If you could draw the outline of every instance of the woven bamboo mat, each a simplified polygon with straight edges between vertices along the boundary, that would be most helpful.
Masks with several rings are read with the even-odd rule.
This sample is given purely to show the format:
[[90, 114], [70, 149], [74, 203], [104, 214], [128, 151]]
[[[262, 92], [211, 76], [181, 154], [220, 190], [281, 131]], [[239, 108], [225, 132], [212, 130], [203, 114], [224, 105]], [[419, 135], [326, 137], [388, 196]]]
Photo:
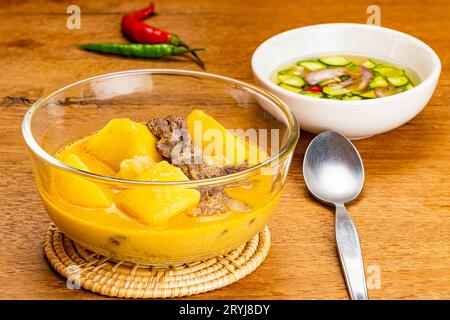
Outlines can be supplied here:
[[44, 235], [44, 249], [46, 257], [53, 268], [66, 279], [69, 287], [83, 288], [89, 291], [110, 297], [129, 298], [174, 298], [203, 293], [227, 286], [246, 276], [252, 272], [265, 260], [270, 248], [270, 233], [268, 227], [248, 242], [226, 254], [207, 260], [188, 264], [176, 265], [165, 268], [115, 261], [87, 250], [75, 243], [58, 230], [54, 225], [50, 225]]

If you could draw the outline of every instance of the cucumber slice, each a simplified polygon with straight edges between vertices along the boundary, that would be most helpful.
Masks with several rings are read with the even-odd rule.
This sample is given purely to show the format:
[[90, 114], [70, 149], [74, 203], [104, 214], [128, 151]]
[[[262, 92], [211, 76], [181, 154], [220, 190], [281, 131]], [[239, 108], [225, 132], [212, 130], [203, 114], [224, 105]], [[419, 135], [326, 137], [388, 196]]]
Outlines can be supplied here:
[[363, 63], [361, 64], [367, 69], [372, 69], [376, 67], [376, 65], [373, 61], [369, 60], [367, 60]]
[[293, 92], [297, 93], [301, 93], [303, 89], [295, 87], [282, 83], [278, 85], [280, 86], [280, 87], [290, 91]]
[[406, 90], [410, 90], [410, 89], [414, 88], [414, 86], [410, 81], [405, 87]]
[[285, 75], [290, 73], [293, 69], [293, 67], [291, 66], [289, 67], [284, 67], [279, 69], [277, 73], [279, 75]]
[[305, 84], [304, 80], [299, 76], [295, 75], [293, 75], [287, 79], [283, 81], [283, 84], [285, 84], [296, 87], [300, 88], [301, 87]]
[[399, 76], [395, 77], [388, 77], [387, 79], [392, 85], [396, 87], [400, 87], [408, 84], [409, 83], [409, 79], [405, 76]]
[[327, 85], [332, 83], [336, 83], [337, 81], [333, 78], [334, 79], [330, 79], [320, 82], [319, 85], [323, 87]]
[[359, 96], [356, 95], [352, 96], [344, 96], [342, 100], [359, 100], [363, 99]]
[[402, 76], [405, 74], [404, 70], [388, 66], [378, 66], [373, 69], [373, 70], [377, 72], [386, 77], [395, 77]]
[[292, 77], [292, 75], [288, 74], [278, 74], [277, 78], [278, 80], [278, 81], [282, 82]]
[[323, 94], [320, 92], [311, 92], [308, 91], [301, 93], [306, 96], [314, 97], [319, 98], [323, 97]]
[[321, 63], [316, 61], [309, 60], [307, 61], [301, 61], [296, 64], [300, 66], [301, 66], [310, 71], [315, 71], [323, 69], [325, 69], [327, 66]]
[[372, 90], [374, 88], [385, 87], [389, 86], [389, 84], [383, 76], [375, 76], [370, 83], [369, 86]]
[[346, 66], [352, 62], [341, 56], [327, 56], [329, 57], [324, 57], [317, 59], [322, 63], [331, 66]]
[[348, 87], [348, 90], [349, 88], [351, 94], [354, 95], [355, 95], [359, 96], [361, 92], [360, 91], [356, 86], [352, 86], [354, 87]]
[[292, 74], [302, 76], [305, 70], [305, 68], [301, 66], [294, 66], [292, 72], [291, 72]]
[[374, 90], [371, 90], [363, 93], [359, 93], [358, 95], [363, 98], [376, 98], [377, 96], [375, 94]]
[[332, 96], [338, 96], [343, 95], [351, 92], [350, 91], [350, 90], [346, 88], [336, 88], [329, 86], [327, 87], [325, 87], [322, 89], [325, 94]]

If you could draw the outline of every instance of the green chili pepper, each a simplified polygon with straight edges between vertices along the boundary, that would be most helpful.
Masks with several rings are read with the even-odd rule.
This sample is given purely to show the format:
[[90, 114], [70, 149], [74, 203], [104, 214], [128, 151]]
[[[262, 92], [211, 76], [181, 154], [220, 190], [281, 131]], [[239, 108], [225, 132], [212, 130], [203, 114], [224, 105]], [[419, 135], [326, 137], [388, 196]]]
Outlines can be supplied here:
[[144, 58], [159, 58], [164, 57], [181, 55], [186, 53], [205, 50], [204, 48], [198, 48], [188, 49], [184, 47], [180, 47], [168, 44], [127, 44], [105, 43], [99, 44], [83, 44], [79, 46], [81, 48], [85, 50], [99, 52], [104, 53], [115, 54], [125, 56], [130, 56]]

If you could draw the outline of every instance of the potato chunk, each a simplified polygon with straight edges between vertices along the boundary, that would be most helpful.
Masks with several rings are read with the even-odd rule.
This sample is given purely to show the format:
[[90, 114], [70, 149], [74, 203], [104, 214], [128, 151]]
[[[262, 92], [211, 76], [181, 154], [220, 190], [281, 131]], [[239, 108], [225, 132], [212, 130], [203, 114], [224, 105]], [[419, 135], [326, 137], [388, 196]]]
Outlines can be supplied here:
[[190, 180], [183, 172], [180, 168], [170, 164], [166, 161], [162, 161], [153, 165], [147, 169], [141, 172], [140, 176], [137, 176], [137, 180], [150, 181], [185, 181]]
[[[55, 173], [54, 180], [54, 184], [57, 194], [66, 202], [83, 207], [92, 208], [109, 208], [112, 204], [112, 198], [109, 190], [106, 188], [94, 182], [88, 180], [73, 173], [59, 171]], [[79, 156], [73, 153], [58, 157], [59, 159], [68, 165], [87, 172], [92, 172], [87, 163], [83, 162]]]
[[156, 162], [160, 161], [161, 157], [155, 148], [156, 143], [156, 139], [150, 132], [145, 125], [126, 119], [113, 119], [103, 128], [95, 134], [88, 138], [84, 143], [84, 149], [89, 153], [93, 155], [98, 159], [102, 161], [110, 167], [116, 172], [119, 172], [122, 161], [126, 159], [132, 159], [139, 156], [149, 156]]
[[197, 190], [189, 189], [177, 189], [175, 188], [171, 190], [158, 190], [160, 191], [141, 189], [134, 189], [121, 192], [118, 198], [117, 203], [120, 208], [149, 226], [155, 227], [164, 225], [166, 223], [172, 218], [182, 212], [197, 205], [200, 199], [200, 195]]
[[195, 145], [201, 147], [204, 153], [205, 158], [211, 159], [220, 165], [238, 165], [246, 161], [250, 167], [268, 158], [267, 153], [259, 147], [255, 142], [233, 134], [230, 130], [228, 130], [220, 123], [212, 117], [201, 110], [193, 110], [189, 115], [187, 119], [187, 127]]
[[[139, 187], [120, 192], [117, 198], [117, 203], [118, 207], [148, 225], [155, 227], [163, 225], [175, 216], [197, 205], [200, 199], [200, 193], [196, 190], [170, 186], [162, 186], [160, 187]], [[181, 169], [170, 164], [165, 160], [155, 164], [137, 176], [136, 180], [153, 181], [186, 181], [190, 179], [183, 173]]]
[[120, 167], [120, 172], [116, 175], [120, 178], [127, 179], [131, 180], [134, 179], [144, 171], [151, 167], [155, 163], [152, 157], [146, 155], [144, 156], [138, 156], [134, 158], [130, 159], [126, 159], [121, 162]]

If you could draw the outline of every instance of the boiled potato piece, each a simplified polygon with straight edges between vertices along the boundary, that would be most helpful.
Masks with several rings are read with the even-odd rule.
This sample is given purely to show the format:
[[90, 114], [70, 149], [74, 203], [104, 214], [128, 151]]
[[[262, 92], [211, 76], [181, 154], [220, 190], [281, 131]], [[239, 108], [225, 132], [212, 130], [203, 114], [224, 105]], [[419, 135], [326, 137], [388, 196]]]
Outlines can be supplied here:
[[246, 160], [250, 166], [258, 163], [268, 158], [267, 153], [262, 150], [252, 141], [247, 141], [241, 137], [235, 135], [227, 129], [215, 119], [201, 110], [193, 110], [189, 115], [187, 119], [187, 127], [195, 144], [203, 149], [204, 156], [215, 159], [216, 163], [221, 165], [230, 164], [236, 165], [241, 164]]
[[143, 171], [141, 173], [137, 178], [137, 180], [150, 181], [185, 181], [190, 180], [183, 172], [179, 167], [174, 166], [170, 164], [166, 161], [162, 161], [155, 164]]
[[[93, 182], [69, 172], [57, 171], [54, 178], [56, 191], [63, 200], [71, 204], [89, 208], [108, 208], [112, 206], [112, 197], [109, 190]], [[57, 158], [70, 166], [88, 172], [92, 172], [87, 163], [83, 162], [79, 156], [73, 153], [61, 155]]]
[[135, 179], [139, 175], [144, 171], [150, 168], [155, 163], [152, 157], [146, 155], [142, 156], [137, 156], [131, 159], [126, 159], [121, 162], [120, 166], [120, 170], [117, 175], [119, 178], [131, 180]]
[[[200, 199], [200, 194], [197, 190], [178, 188], [172, 186], [161, 187], [156, 190], [153, 188], [145, 187], [121, 191], [117, 198], [117, 205], [124, 211], [150, 226], [160, 226], [165, 224], [173, 217], [184, 211], [196, 206]], [[166, 161], [162, 161], [153, 165], [137, 176], [136, 180], [153, 181], [186, 181], [190, 179], [183, 173], [181, 169], [170, 164]]]
[[83, 150], [83, 143], [84, 139], [77, 142], [77, 143], [70, 145], [57, 154], [57, 159], [63, 162], [72, 155], [76, 155], [81, 161], [81, 162], [85, 164], [89, 172], [104, 176], [114, 176], [115, 172], [107, 165], [98, 159], [94, 156], [89, 154]]
[[142, 189], [127, 190], [120, 193], [117, 200], [117, 204], [120, 208], [144, 223], [153, 227], [165, 225], [171, 218], [188, 209], [196, 206], [200, 199], [200, 194], [197, 190], [189, 189], [175, 189], [169, 191], [163, 190], [158, 191]]
[[103, 128], [95, 134], [88, 138], [83, 144], [86, 151], [105, 163], [116, 172], [120, 171], [120, 166], [123, 160], [128, 159], [132, 159], [139, 156], [149, 156], [156, 162], [160, 161], [161, 157], [155, 148], [157, 140], [150, 132], [145, 125], [126, 119], [113, 119]]

